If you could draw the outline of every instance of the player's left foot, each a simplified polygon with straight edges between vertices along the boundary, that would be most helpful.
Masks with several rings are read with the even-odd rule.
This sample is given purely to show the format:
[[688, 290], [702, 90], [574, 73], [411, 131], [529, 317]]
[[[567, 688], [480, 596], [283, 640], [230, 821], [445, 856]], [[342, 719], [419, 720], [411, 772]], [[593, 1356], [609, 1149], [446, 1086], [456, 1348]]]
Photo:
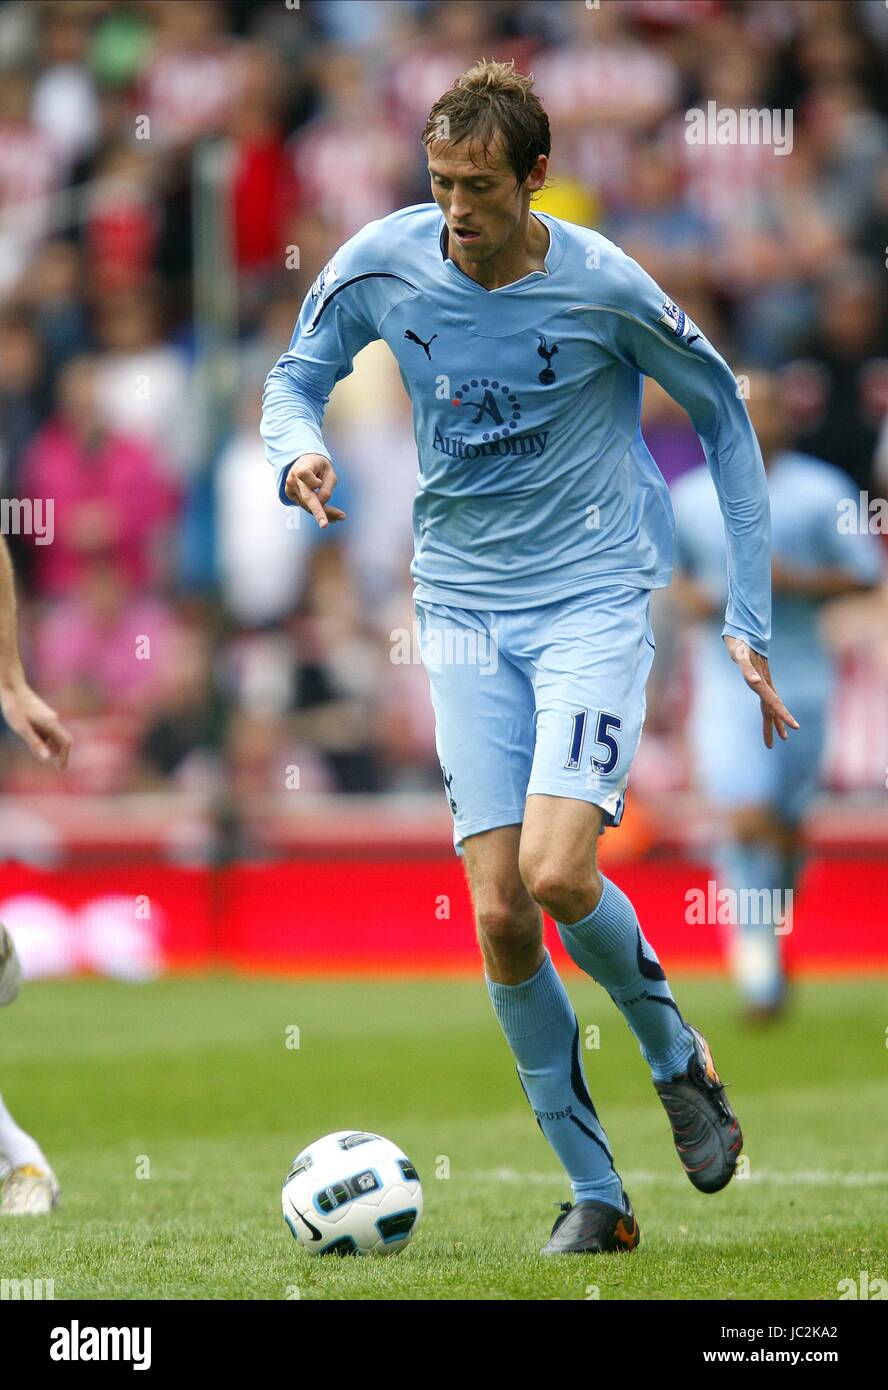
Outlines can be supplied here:
[[685, 1072], [673, 1076], [671, 1081], [655, 1081], [654, 1085], [669, 1116], [676, 1150], [689, 1179], [698, 1190], [709, 1193], [718, 1191], [727, 1185], [733, 1175], [743, 1141], [739, 1123], [725, 1095], [725, 1089], [716, 1072], [708, 1045], [700, 1032], [691, 1026], [696, 1047]]
[[0, 1006], [11, 1004], [17, 996], [21, 985], [21, 971], [19, 961], [11, 935], [6, 927], [0, 922]]
[[582, 1200], [573, 1205], [569, 1203], [562, 1204], [562, 1214], [556, 1219], [550, 1239], [540, 1252], [544, 1255], [613, 1253], [630, 1251], [638, 1245], [640, 1238], [638, 1224], [627, 1196], [627, 1210], [596, 1200]]
[[42, 1169], [32, 1165], [25, 1165], [11, 1170], [3, 1186], [0, 1202], [0, 1215], [46, 1215], [57, 1205], [60, 1193], [59, 1185], [51, 1169]]

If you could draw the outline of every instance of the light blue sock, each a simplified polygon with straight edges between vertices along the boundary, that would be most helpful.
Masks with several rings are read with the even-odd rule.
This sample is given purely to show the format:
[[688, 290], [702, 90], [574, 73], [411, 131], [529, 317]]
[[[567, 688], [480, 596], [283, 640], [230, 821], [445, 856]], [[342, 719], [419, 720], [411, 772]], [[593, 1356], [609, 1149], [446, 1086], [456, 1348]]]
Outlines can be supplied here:
[[507, 985], [487, 979], [487, 986], [494, 1009], [517, 1062], [518, 1075], [539, 1126], [568, 1173], [575, 1200], [594, 1199], [625, 1208], [623, 1188], [615, 1169], [607, 1140], [587, 1089], [580, 1056], [578, 1022], [563, 985], [547, 952], [542, 966], [531, 978], [517, 985]]
[[654, 1081], [667, 1080], [685, 1070], [694, 1049], [693, 1037], [674, 1000], [659, 962], [643, 935], [630, 900], [614, 883], [602, 875], [603, 893], [596, 908], [586, 917], [571, 926], [555, 923], [565, 947], [577, 965], [604, 987], [622, 1013], [639, 1042], [642, 1054], [649, 1065]]
[[781, 936], [776, 933], [786, 903], [785, 892], [792, 880], [787, 878], [787, 866], [784, 856], [776, 846], [762, 842], [728, 842], [716, 854], [716, 874], [720, 888], [730, 888], [737, 894], [735, 920], [729, 927], [733, 945], [733, 967], [745, 1000], [751, 1005], [768, 1006], [778, 1003], [784, 993], [785, 981], [782, 963]]

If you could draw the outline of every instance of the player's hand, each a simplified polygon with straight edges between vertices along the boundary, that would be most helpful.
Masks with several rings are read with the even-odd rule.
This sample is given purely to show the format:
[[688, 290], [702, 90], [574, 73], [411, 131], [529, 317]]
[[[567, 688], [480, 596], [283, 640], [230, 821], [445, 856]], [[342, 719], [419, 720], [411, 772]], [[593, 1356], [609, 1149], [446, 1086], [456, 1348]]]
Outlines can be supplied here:
[[320, 528], [325, 528], [329, 523], [344, 519], [346, 514], [337, 507], [327, 505], [337, 482], [336, 474], [329, 459], [317, 453], [309, 453], [302, 456], [293, 463], [287, 476], [285, 490], [287, 497], [314, 516]]
[[22, 678], [0, 688], [0, 707], [7, 724], [27, 745], [38, 760], [45, 763], [55, 760], [60, 770], [66, 767], [72, 742], [71, 735], [61, 723], [56, 712], [39, 697]]
[[773, 730], [775, 726], [781, 739], [788, 739], [787, 726], [798, 730], [799, 724], [783, 703], [773, 685], [767, 659], [752, 649], [744, 640], [726, 634], [724, 639], [731, 657], [739, 667], [748, 685], [760, 699], [763, 722], [763, 740], [769, 749], [773, 747]]

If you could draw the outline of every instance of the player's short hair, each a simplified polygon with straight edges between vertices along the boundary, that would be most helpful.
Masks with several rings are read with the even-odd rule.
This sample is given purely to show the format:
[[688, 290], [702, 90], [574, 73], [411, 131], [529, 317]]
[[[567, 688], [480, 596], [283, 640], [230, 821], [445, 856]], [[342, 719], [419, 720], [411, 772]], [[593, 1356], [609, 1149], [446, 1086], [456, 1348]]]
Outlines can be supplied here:
[[459, 77], [452, 86], [432, 107], [421, 138], [424, 145], [440, 140], [455, 144], [467, 139], [478, 142], [488, 150], [497, 133], [501, 134], [506, 155], [519, 183], [527, 177], [540, 153], [548, 156], [551, 145], [549, 121], [541, 102], [533, 90], [533, 77], [515, 71], [514, 61], [504, 62], [481, 59]]

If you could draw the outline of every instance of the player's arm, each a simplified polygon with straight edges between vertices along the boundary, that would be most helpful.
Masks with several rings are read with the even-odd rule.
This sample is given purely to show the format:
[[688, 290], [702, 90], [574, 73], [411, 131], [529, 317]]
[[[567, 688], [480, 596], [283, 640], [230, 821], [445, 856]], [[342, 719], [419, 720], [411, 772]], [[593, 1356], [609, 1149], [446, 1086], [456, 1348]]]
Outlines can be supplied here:
[[270, 371], [264, 388], [261, 430], [267, 458], [277, 477], [279, 498], [285, 505], [300, 506], [314, 516], [321, 528], [344, 518], [344, 512], [329, 502], [338, 481], [321, 431], [328, 398], [335, 383], [351, 373], [354, 355], [378, 335], [368, 306], [352, 243], [346, 244], [327, 265], [305, 298], [289, 349]]
[[12, 565], [5, 539], [0, 535], [0, 708], [7, 724], [24, 741], [39, 760], [45, 762], [56, 759], [60, 769], [66, 767], [72, 740], [56, 714], [29, 686], [24, 675], [18, 644], [16, 599]]
[[627, 257], [626, 264], [627, 308], [611, 314], [614, 351], [643, 374], [654, 378], [687, 412], [701, 440], [718, 496], [726, 536], [728, 595], [723, 633], [729, 653], [746, 681], [761, 701], [764, 742], [772, 747], [774, 726], [782, 739], [787, 737], [786, 728], [799, 726], [775, 690], [767, 662], [770, 633], [770, 507], [761, 453], [733, 372], [693, 324], [675, 308], [651, 278]]

